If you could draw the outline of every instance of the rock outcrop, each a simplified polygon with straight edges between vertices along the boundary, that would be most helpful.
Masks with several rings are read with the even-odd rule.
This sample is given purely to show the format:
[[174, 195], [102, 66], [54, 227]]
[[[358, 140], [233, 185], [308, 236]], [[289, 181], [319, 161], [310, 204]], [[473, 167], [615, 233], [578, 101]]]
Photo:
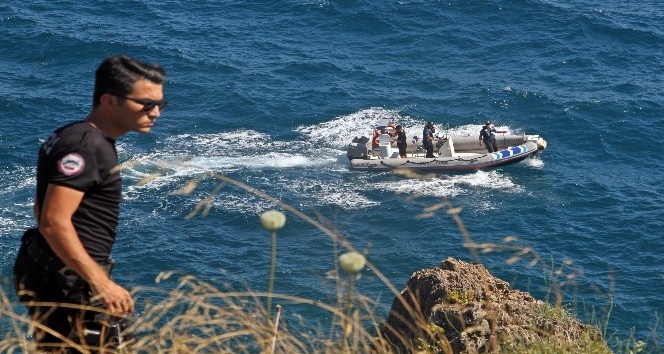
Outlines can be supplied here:
[[491, 275], [483, 265], [448, 258], [442, 262], [441, 266], [418, 271], [413, 274], [399, 297], [395, 298], [386, 322], [381, 327], [382, 334], [394, 345], [398, 352], [420, 351], [434, 353], [478, 353], [498, 351], [500, 347], [536, 346], [544, 342], [569, 349], [573, 352], [584, 352], [583, 347], [589, 343], [607, 348], [605, 353], [610, 353], [597, 327], [582, 324], [565, 310], [536, 299], [524, 292], [511, 290], [508, 283]]

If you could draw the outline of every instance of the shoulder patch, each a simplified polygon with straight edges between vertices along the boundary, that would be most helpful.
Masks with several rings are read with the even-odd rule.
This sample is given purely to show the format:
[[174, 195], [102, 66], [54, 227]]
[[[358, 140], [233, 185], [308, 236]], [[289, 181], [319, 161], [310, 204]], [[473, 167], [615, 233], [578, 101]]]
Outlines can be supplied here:
[[85, 167], [85, 160], [80, 154], [76, 153], [70, 153], [62, 157], [58, 162], [58, 170], [63, 174], [70, 176], [76, 175], [83, 171]]

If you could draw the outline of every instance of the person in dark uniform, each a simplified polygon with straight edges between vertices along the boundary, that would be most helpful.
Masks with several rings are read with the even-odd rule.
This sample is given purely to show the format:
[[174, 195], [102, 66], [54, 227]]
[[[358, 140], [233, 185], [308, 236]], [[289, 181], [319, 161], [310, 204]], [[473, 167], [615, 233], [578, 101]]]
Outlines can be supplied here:
[[[84, 120], [74, 122], [59, 128], [49, 135], [39, 150], [37, 170], [37, 184], [34, 208], [36, 227], [25, 231], [14, 267], [14, 286], [20, 300], [25, 303], [33, 320], [50, 328], [65, 338], [75, 339], [85, 345], [102, 345], [103, 338], [90, 338], [89, 333], [78, 333], [85, 323], [95, 320], [95, 312], [43, 303], [64, 303], [80, 305], [97, 305], [119, 318], [134, 311], [134, 302], [130, 293], [110, 277], [111, 260], [110, 255], [116, 236], [122, 187], [115, 144], [116, 139], [130, 131], [149, 133], [166, 104], [163, 95], [164, 69], [156, 64], [148, 64], [124, 55], [116, 55], [105, 59], [96, 71], [92, 110]], [[62, 352], [63, 342], [60, 338], [36, 327], [35, 338], [39, 350]]]
[[480, 130], [479, 140], [480, 146], [484, 145], [489, 153], [494, 152], [498, 150], [497, 144], [495, 136], [495, 133], [507, 133], [507, 131], [498, 131], [492, 126], [490, 121], [487, 121], [484, 127]]
[[404, 129], [401, 125], [397, 125], [396, 128], [396, 138], [397, 146], [399, 150], [399, 155], [402, 159], [407, 157], [406, 153], [407, 147], [407, 137]]
[[426, 151], [426, 158], [434, 158], [433, 152], [434, 148], [433, 143], [434, 145], [434, 136], [435, 128], [433, 122], [428, 122], [425, 126], [423, 130], [423, 146]]

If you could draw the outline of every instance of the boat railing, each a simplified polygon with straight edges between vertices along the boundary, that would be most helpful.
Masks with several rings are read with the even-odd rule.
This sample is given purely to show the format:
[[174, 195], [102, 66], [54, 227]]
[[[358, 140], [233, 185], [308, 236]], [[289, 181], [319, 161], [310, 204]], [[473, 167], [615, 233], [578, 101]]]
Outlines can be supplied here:
[[450, 138], [450, 128], [449, 123], [445, 123], [442, 128], [443, 135], [441, 138], [446, 140]]

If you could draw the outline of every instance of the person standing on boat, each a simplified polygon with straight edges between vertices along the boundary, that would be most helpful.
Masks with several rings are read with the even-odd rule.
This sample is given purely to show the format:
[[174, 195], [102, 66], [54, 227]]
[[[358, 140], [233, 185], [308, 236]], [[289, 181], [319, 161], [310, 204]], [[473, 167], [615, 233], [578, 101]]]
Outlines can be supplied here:
[[426, 158], [434, 158], [433, 152], [434, 148], [433, 144], [435, 139], [434, 136], [435, 128], [433, 122], [428, 122], [425, 126], [423, 130], [423, 146], [426, 151]]
[[479, 142], [480, 146], [484, 145], [489, 153], [495, 152], [498, 150], [497, 143], [495, 136], [495, 133], [507, 133], [507, 131], [498, 131], [492, 126], [490, 121], [487, 121], [482, 129], [481, 129], [479, 137]]
[[[14, 266], [14, 286], [20, 301], [25, 304], [33, 320], [57, 333], [59, 337], [39, 327], [35, 327], [35, 338], [38, 350], [49, 352], [67, 352], [62, 336], [80, 344], [97, 347], [109, 342], [126, 340], [125, 333], [120, 333], [121, 338], [111, 337], [109, 325], [118, 326], [128, 325], [124, 316], [134, 311], [134, 301], [129, 291], [115, 282], [109, 274], [113, 263], [110, 256], [115, 240], [122, 196], [122, 186], [115, 140], [128, 132], [149, 133], [167, 102], [162, 97], [166, 71], [158, 64], [148, 64], [124, 55], [107, 57], [96, 70], [92, 109], [85, 119], [71, 123], [57, 129], [46, 138], [39, 151], [36, 178], [36, 194], [33, 207], [37, 225], [24, 233]], [[102, 306], [107, 317], [101, 322], [96, 311], [87, 311], [80, 306]], [[107, 327], [101, 331], [90, 331], [83, 327], [93, 324]]]
[[396, 138], [397, 146], [399, 150], [399, 154], [401, 158], [405, 158], [407, 157], [406, 153], [407, 145], [407, 137], [404, 129], [401, 125], [397, 125], [396, 128]]

